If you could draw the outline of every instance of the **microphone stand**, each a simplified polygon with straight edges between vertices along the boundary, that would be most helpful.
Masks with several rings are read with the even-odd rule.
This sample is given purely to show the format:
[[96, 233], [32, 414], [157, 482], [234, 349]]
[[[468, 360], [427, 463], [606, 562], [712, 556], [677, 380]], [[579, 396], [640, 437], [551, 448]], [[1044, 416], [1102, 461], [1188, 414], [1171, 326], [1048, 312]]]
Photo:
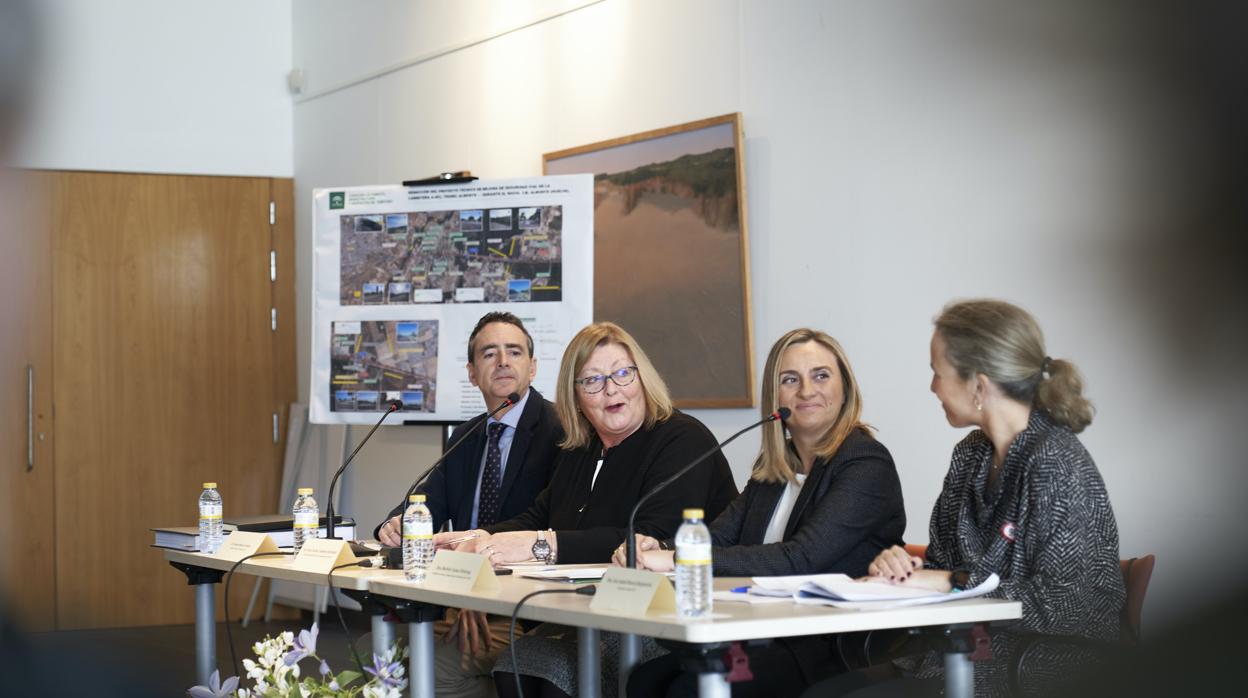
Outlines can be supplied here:
[[629, 518], [625, 543], [626, 555], [626, 568], [636, 568], [636, 561], [635, 516], [643, 504], [654, 495], [688, 472], [703, 461], [722, 449], [743, 434], [762, 425], [778, 420], [786, 420], [790, 413], [789, 409], [783, 407], [768, 415], [765, 419], [745, 427], [714, 447], [708, 450], [674, 474], [664, 480], [640, 497], [630, 513]]
[[338, 481], [342, 474], [364, 445], [389, 415], [402, 409], [403, 403], [399, 400], [392, 400], [389, 404], [389, 408], [347, 458], [334, 475], [329, 490], [327, 509], [327, 539], [336, 539], [335, 531], [333, 496]]

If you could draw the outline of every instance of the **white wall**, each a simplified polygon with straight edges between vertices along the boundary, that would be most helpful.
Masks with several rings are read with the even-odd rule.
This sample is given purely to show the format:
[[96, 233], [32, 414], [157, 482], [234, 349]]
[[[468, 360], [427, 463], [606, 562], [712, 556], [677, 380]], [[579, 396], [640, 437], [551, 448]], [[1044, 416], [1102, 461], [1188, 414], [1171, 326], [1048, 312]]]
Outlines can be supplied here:
[[34, 124], [20, 156], [21, 164], [35, 168], [193, 174], [290, 177], [293, 173], [292, 140], [292, 102], [285, 83], [291, 60], [291, 0], [192, 2], [169, 2], [165, 0], [45, 0], [39, 3], [45, 18], [45, 61], [38, 86]]
[[[1129, 261], [1140, 233], [1158, 212], [1154, 134], [1145, 127], [1169, 119], [1167, 95], [1148, 91], [1114, 17], [961, 3], [607, 0], [481, 43], [464, 45], [581, 3], [491, 3], [481, 0], [452, 13], [439, 3], [356, 2], [350, 12], [332, 1], [294, 3], [294, 64], [306, 70], [309, 92], [294, 110], [299, 289], [301, 395], [307, 397], [311, 189], [322, 186], [382, 183], [464, 167], [485, 178], [538, 175], [543, 152], [733, 111], [744, 113], [757, 367], [774, 338], [796, 325], [818, 326], [843, 340], [864, 388], [867, 416], [894, 454], [902, 477], [912, 542], [926, 542], [928, 518], [953, 446], [964, 434], [949, 428], [929, 391], [928, 343], [933, 315], [952, 297], [1000, 296], [1030, 308], [1045, 327], [1051, 354], [1079, 364], [1100, 413], [1084, 438], [1107, 480], [1120, 527], [1124, 557], [1155, 551], [1160, 558], [1149, 601], [1150, 620], [1171, 619], [1185, 604], [1183, 570], [1198, 569], [1213, 555], [1211, 531], [1235, 530], [1234, 500], [1242, 490], [1233, 455], [1220, 439], [1246, 416], [1230, 394], [1191, 381], [1160, 348], [1158, 323]], [[378, 515], [437, 443], [432, 428], [386, 429], [374, 451], [362, 455], [351, 505], [361, 520]], [[751, 410], [695, 411], [721, 438], [755, 417]], [[1242, 581], [1246, 565], [1230, 560], [1202, 580], [1215, 591]], [[728, 451], [739, 481], [743, 484], [758, 438], [744, 438]], [[319, 96], [325, 90], [403, 63], [404, 57], [437, 57]], [[528, 98], [502, 104], [485, 96], [522, 90]], [[393, 454], [417, 453], [396, 471]], [[505, 7], [524, 16], [491, 15]]]

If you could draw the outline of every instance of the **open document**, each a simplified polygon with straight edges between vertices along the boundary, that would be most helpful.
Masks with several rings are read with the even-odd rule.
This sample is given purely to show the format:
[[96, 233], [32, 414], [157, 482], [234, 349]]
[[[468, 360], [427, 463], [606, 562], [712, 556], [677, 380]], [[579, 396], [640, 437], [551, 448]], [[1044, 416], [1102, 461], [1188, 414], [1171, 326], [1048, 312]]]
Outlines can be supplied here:
[[999, 577], [994, 573], [982, 583], [971, 589], [946, 593], [869, 581], [857, 581], [843, 574], [825, 574], [775, 577], [753, 577], [748, 595], [771, 598], [789, 599], [796, 603], [834, 606], [849, 609], [881, 609], [931, 604], [982, 596], [995, 590], [999, 584]]

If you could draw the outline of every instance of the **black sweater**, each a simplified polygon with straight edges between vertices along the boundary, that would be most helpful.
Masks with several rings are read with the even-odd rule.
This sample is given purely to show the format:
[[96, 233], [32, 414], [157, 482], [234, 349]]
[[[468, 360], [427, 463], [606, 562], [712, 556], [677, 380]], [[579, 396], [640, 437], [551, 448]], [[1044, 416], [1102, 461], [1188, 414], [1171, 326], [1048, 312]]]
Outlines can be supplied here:
[[[629, 512], [643, 494], [717, 444], [711, 432], [697, 420], [678, 411], [650, 429], [641, 428], [608, 452], [591, 492], [591, 483], [602, 445], [596, 435], [586, 448], [559, 451], [549, 487], [541, 492], [531, 508], [519, 516], [486, 528], [490, 532], [555, 529], [557, 537], [559, 563], [604, 563], [610, 560], [613, 551], [625, 538]], [[662, 539], [672, 537], [681, 522], [681, 510], [688, 507], [703, 507], [708, 521], [714, 519], [738, 494], [728, 464], [722, 453], [716, 453], [645, 503], [636, 516], [636, 532]]]

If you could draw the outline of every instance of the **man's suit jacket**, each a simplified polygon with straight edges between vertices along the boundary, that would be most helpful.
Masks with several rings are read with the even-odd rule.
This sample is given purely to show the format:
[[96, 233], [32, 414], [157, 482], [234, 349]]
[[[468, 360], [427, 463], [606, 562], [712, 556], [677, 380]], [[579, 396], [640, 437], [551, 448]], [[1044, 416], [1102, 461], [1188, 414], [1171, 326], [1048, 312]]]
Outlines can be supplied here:
[[[536, 389], [530, 388], [529, 395], [512, 440], [500, 489], [499, 521], [504, 521], [526, 511], [548, 483], [563, 434], [553, 404], [545, 400]], [[416, 492], [425, 493], [436, 531], [450, 520], [456, 530], [470, 530], [474, 500], [488, 437], [488, 427], [481, 427], [442, 462]], [[484, 413], [455, 428], [447, 444], [452, 444], [487, 417]], [[387, 515], [386, 520], [403, 512], [407, 502], [402, 502]], [[379, 535], [380, 523], [374, 530], [374, 538]]]

